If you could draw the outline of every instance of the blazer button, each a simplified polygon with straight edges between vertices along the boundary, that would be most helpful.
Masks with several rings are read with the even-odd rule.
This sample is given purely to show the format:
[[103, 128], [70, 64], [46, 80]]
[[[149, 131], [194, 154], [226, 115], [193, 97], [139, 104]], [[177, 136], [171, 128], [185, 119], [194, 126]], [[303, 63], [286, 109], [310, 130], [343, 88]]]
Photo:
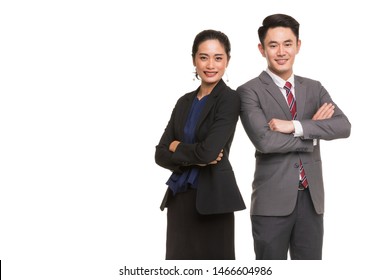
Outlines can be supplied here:
[[294, 166], [295, 168], [299, 168], [299, 164], [297, 163], [295, 163]]

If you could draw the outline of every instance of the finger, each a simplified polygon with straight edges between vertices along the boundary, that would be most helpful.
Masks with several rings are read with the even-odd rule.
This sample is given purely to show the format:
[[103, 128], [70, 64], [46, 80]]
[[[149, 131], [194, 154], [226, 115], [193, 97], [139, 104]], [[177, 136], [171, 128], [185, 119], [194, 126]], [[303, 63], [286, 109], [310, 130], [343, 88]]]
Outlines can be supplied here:
[[324, 119], [328, 119], [332, 117], [333, 113], [334, 112], [329, 112], [324, 118]]
[[328, 104], [328, 107], [327, 105], [323, 112], [324, 115], [329, 113], [330, 112], [334, 111], [335, 106], [331, 104]]
[[334, 107], [328, 111], [326, 115], [326, 118], [331, 118], [333, 116], [334, 112]]
[[317, 113], [320, 113], [324, 111], [328, 105], [329, 104], [325, 103], [318, 109]]
[[323, 115], [325, 112], [329, 110], [330, 107], [331, 109], [332, 104], [325, 103], [320, 107], [319, 111], [319, 115]]
[[314, 113], [313, 119], [318, 119], [322, 113], [322, 112], [324, 109], [326, 103], [324, 104], [319, 108], [315, 114]]
[[328, 106], [328, 103], [325, 102], [324, 105], [323, 103], [319, 109], [321, 110]]
[[327, 118], [328, 112], [333, 107], [332, 103], [324, 103], [318, 110], [313, 117], [313, 120], [318, 120], [322, 119]]

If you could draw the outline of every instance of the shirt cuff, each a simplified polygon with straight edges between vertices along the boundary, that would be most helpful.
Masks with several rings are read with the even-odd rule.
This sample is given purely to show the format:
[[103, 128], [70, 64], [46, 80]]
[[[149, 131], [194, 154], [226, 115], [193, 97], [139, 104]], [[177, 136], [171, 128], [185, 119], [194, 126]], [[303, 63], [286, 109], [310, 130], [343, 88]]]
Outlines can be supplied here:
[[302, 126], [300, 122], [296, 120], [291, 121], [293, 122], [294, 127], [295, 131], [294, 133], [294, 137], [302, 137], [303, 135], [303, 130]]

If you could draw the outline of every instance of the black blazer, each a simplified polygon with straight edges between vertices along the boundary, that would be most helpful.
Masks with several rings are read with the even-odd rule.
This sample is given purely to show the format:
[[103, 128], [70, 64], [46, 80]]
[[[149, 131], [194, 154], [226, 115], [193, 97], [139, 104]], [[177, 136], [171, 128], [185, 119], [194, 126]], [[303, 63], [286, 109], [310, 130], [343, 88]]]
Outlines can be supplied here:
[[[197, 186], [196, 208], [200, 214], [209, 214], [226, 213], [245, 209], [245, 205], [237, 185], [233, 170], [229, 160], [229, 153], [240, 111], [240, 99], [236, 92], [231, 89], [221, 80], [214, 88], [210, 94], [203, 109], [196, 127], [195, 136], [196, 139], [194, 144], [180, 143], [174, 153], [169, 151], [169, 146], [171, 142], [175, 140], [182, 141], [184, 137], [184, 128], [187, 117], [193, 101], [199, 89], [184, 95], [177, 102], [172, 112], [171, 117], [158, 145], [156, 146], [155, 157], [156, 164], [175, 172], [181, 172], [192, 165], [199, 164], [206, 164], [215, 160], [223, 148], [223, 156], [221, 161], [213, 165], [208, 165], [200, 168]], [[168, 189], [161, 205], [161, 210], [168, 206], [169, 200], [172, 195], [171, 191]]]

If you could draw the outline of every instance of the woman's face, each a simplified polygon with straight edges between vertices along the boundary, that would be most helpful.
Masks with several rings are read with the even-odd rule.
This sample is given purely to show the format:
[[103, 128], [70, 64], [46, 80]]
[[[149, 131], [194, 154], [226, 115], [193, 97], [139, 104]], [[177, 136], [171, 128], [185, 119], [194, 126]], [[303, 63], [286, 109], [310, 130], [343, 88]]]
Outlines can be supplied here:
[[197, 53], [195, 55], [193, 63], [196, 68], [196, 71], [202, 81], [202, 85], [215, 85], [223, 76], [228, 65], [228, 57], [222, 44], [216, 39], [211, 39], [203, 42], [199, 45]]

